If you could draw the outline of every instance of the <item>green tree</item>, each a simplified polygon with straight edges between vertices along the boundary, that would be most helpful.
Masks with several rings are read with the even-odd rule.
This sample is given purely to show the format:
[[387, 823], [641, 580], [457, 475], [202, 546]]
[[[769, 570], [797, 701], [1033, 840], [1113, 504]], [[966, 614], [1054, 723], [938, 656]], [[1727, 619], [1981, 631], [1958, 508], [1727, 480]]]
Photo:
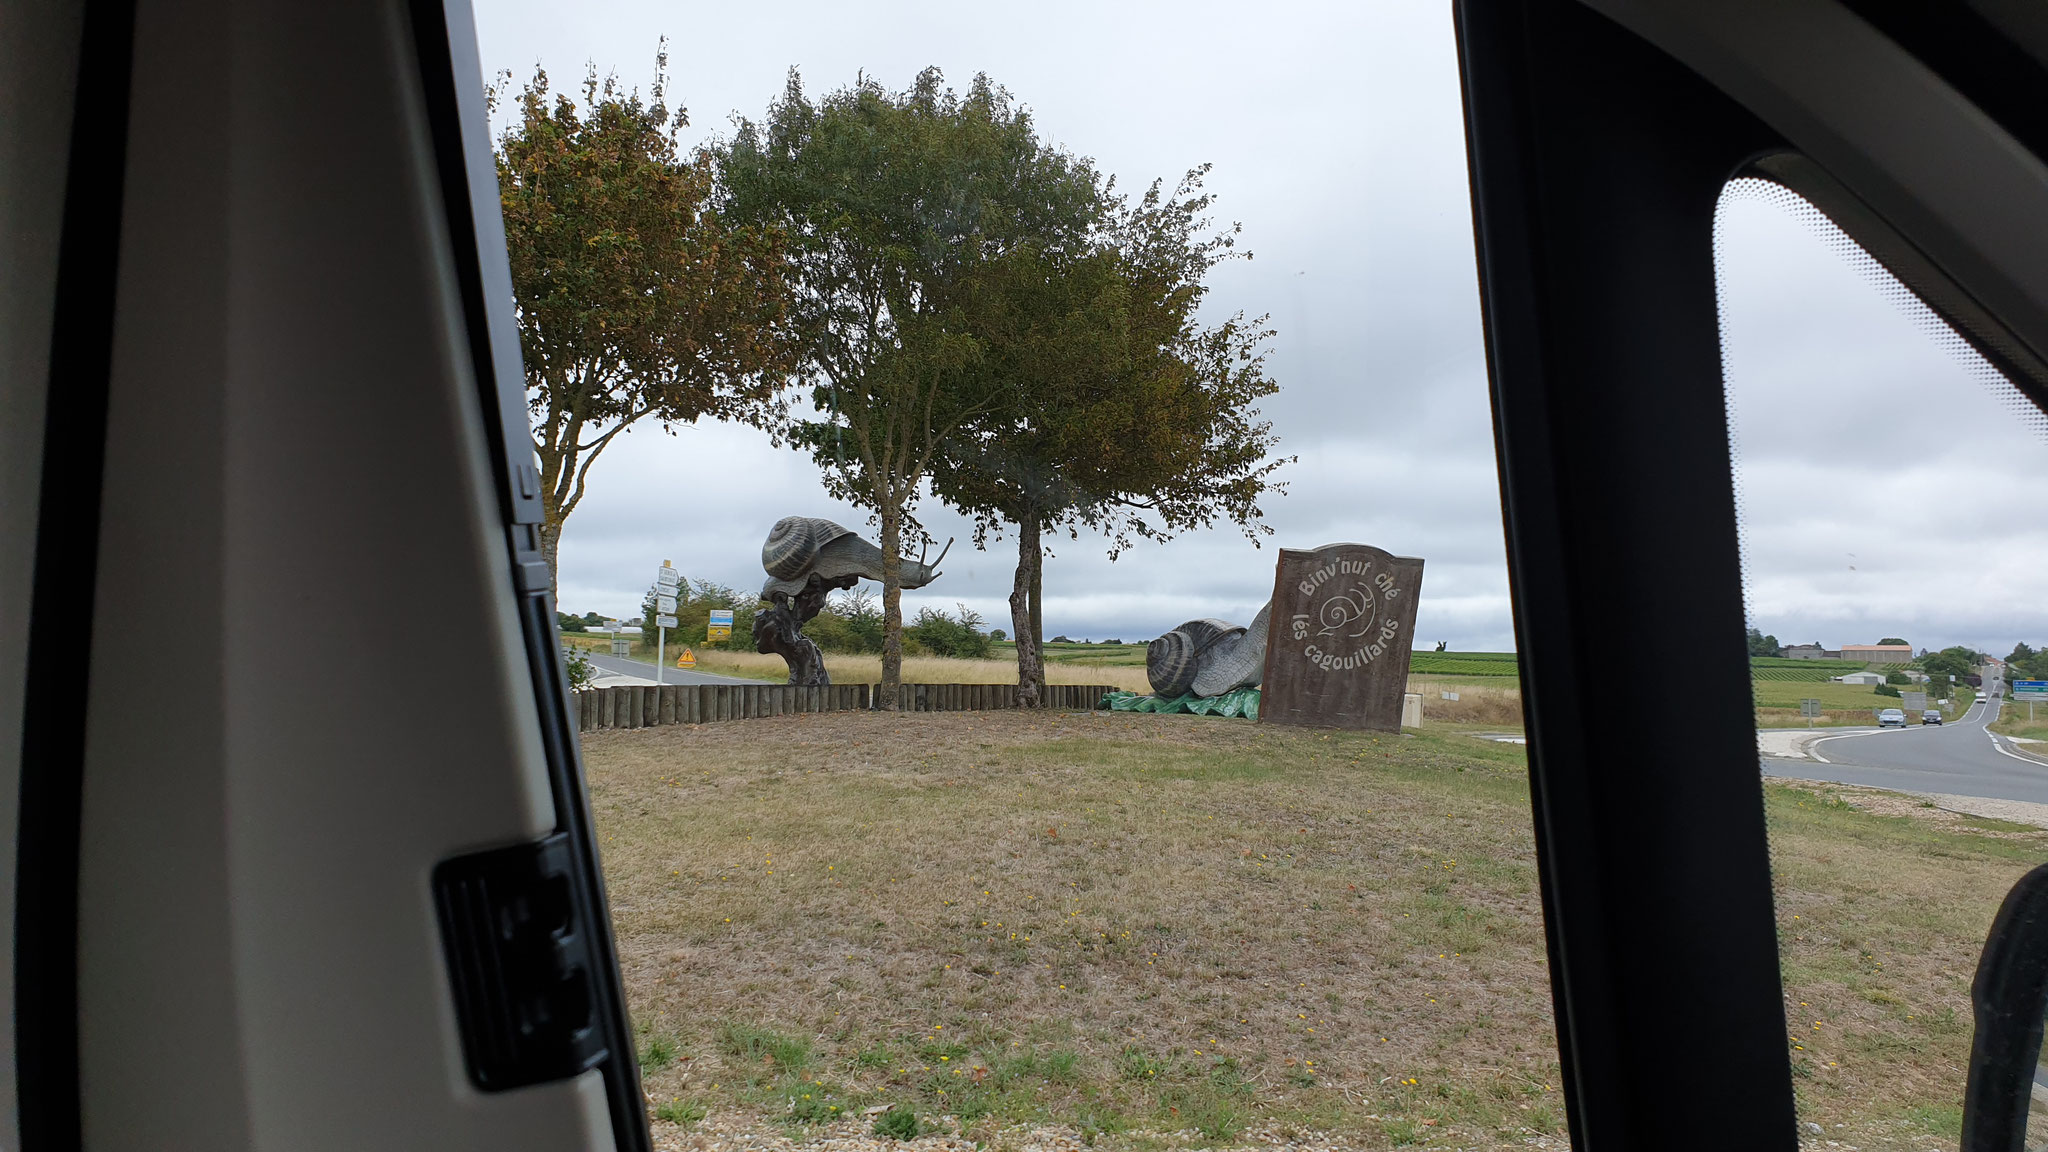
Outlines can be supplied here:
[[1976, 665], [1980, 662], [1978, 654], [1966, 647], [1952, 646], [1922, 658], [1919, 662], [1921, 669], [1931, 675], [1944, 674], [1960, 679], [1972, 674]]
[[1878, 641], [1878, 645], [1905, 645], [1909, 642], [1901, 638], [1891, 637], [1886, 637]]
[[813, 387], [812, 412], [793, 419], [781, 430], [825, 468], [829, 490], [875, 512], [883, 558], [883, 707], [895, 707], [902, 658], [901, 557], [906, 531], [922, 535], [913, 514], [920, 487], [968, 421], [1003, 404], [1003, 380], [991, 371], [969, 315], [992, 299], [990, 286], [1020, 251], [1043, 252], [1084, 244], [1099, 212], [1100, 182], [1088, 163], [1040, 142], [1030, 116], [984, 76], [977, 76], [964, 96], [944, 87], [940, 70], [928, 67], [900, 94], [866, 78], [813, 102], [795, 71], [762, 123], [742, 120], [721, 158], [725, 217], [788, 236], [794, 286], [790, 316]]
[[1765, 635], [1753, 626], [1747, 629], [1747, 639], [1749, 654], [1753, 657], [1777, 657], [1781, 649], [1778, 639], [1773, 635]]
[[[711, 207], [715, 168], [707, 152], [686, 156], [676, 140], [688, 114], [666, 106], [666, 49], [663, 45], [649, 101], [590, 70], [579, 101], [551, 92], [547, 75], [540, 70], [512, 97], [514, 115], [497, 142], [497, 169], [542, 493], [541, 547], [553, 582], [563, 524], [584, 497], [591, 467], [616, 437], [650, 416], [667, 432], [706, 415], [761, 423], [771, 418], [791, 360], [783, 328], [785, 259], [774, 229], [732, 224]], [[511, 75], [503, 72], [489, 93], [493, 109], [510, 91]]]
[[[710, 581], [692, 581], [684, 578], [677, 589], [677, 626], [669, 631], [669, 646], [748, 648], [750, 644], [757, 597]], [[643, 595], [640, 647], [650, 652], [656, 651], [659, 584], [653, 584]], [[715, 608], [732, 610], [734, 614], [731, 640], [714, 642], [706, 639], [710, 611]]]
[[978, 547], [1007, 524], [1017, 526], [1018, 558], [1010, 601], [1022, 700], [1028, 706], [1041, 698], [1045, 681], [1042, 620], [1044, 532], [1094, 530], [1108, 536], [1112, 561], [1138, 538], [1158, 540], [1227, 518], [1256, 542], [1262, 532], [1260, 499], [1285, 488], [1271, 477], [1287, 460], [1270, 458], [1277, 441], [1253, 405], [1278, 387], [1265, 373], [1266, 321], [1237, 314], [1207, 327], [1196, 319], [1210, 268], [1234, 255], [1237, 225], [1209, 234], [1206, 166], [1190, 172], [1169, 192], [1156, 180], [1136, 202], [1106, 196], [1092, 244], [1081, 249], [1022, 251], [991, 270], [983, 306], [973, 312], [992, 372], [1008, 380], [1007, 404], [982, 412], [961, 428], [961, 446], [934, 466], [933, 490], [975, 519]]

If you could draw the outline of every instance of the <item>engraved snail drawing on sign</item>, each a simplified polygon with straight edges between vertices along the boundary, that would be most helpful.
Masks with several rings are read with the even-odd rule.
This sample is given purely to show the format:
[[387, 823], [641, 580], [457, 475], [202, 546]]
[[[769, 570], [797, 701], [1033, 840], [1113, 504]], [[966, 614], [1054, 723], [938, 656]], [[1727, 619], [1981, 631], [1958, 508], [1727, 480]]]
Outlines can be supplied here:
[[1375, 560], [1348, 558], [1333, 559], [1299, 579], [1296, 590], [1305, 601], [1305, 610], [1291, 615], [1290, 639], [1308, 642], [1302, 653], [1308, 662], [1324, 670], [1346, 670], [1361, 667], [1380, 657], [1400, 628], [1396, 615], [1381, 612], [1382, 601], [1394, 601], [1401, 591], [1391, 573], [1375, 570]]

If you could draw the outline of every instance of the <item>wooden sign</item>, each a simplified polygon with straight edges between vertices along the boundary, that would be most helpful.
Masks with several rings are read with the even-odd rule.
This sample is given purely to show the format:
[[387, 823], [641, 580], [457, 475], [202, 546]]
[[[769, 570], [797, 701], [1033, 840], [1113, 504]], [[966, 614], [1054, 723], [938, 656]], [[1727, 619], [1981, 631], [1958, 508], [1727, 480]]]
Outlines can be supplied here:
[[1376, 547], [1335, 543], [1312, 551], [1282, 549], [1278, 559], [1259, 712], [1259, 722], [1399, 732], [1424, 560], [1394, 556]]

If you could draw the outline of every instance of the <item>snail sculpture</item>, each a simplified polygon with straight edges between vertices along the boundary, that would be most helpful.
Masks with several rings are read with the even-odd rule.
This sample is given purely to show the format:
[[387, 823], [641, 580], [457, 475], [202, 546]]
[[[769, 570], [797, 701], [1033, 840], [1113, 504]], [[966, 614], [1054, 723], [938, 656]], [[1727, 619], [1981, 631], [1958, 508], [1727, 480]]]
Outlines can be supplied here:
[[[789, 684], [801, 686], [821, 686], [831, 683], [815, 643], [801, 633], [801, 627], [822, 610], [831, 591], [853, 587], [860, 579], [883, 580], [883, 551], [840, 524], [820, 518], [786, 517], [774, 524], [762, 548], [762, 563], [768, 577], [759, 596], [768, 607], [756, 612], [754, 620], [755, 651], [782, 655], [789, 668]], [[900, 586], [907, 589], [923, 588], [939, 575], [936, 566], [946, 553], [943, 548], [939, 557], [930, 562], [903, 560], [900, 567]]]
[[1168, 698], [1191, 694], [1199, 697], [1218, 696], [1241, 687], [1258, 686], [1262, 681], [1271, 603], [1261, 608], [1248, 628], [1235, 626], [1216, 619], [1190, 620], [1149, 643], [1147, 651], [1147, 675], [1156, 695]]
[[[845, 581], [834, 586], [849, 588], [861, 578], [883, 580], [883, 554], [880, 548], [863, 539], [852, 530], [823, 518], [787, 517], [775, 523], [762, 548], [762, 564], [770, 579], [762, 587], [761, 599], [771, 603], [776, 593], [792, 597], [803, 591], [812, 575], [826, 582]], [[930, 565], [905, 559], [901, 565], [901, 588], [918, 589], [930, 583], [938, 574], [935, 559]]]

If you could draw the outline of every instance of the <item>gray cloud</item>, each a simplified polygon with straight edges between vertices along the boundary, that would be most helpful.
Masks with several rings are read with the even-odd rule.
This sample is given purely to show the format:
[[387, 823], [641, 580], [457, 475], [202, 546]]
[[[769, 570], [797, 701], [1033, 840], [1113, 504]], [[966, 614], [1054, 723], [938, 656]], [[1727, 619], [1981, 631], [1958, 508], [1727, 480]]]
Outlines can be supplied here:
[[[814, 92], [849, 82], [860, 69], [898, 86], [932, 63], [959, 84], [983, 69], [1034, 109], [1043, 135], [1094, 159], [1128, 191], [1210, 160], [1219, 219], [1242, 221], [1253, 258], [1217, 269], [1210, 309], [1270, 314], [1279, 332], [1270, 364], [1284, 390], [1264, 405], [1290, 455], [1289, 494], [1266, 503], [1274, 535], [1260, 549], [1228, 529], [1138, 547], [1110, 564], [1098, 539], [1060, 540], [1046, 569], [1048, 633], [1143, 639], [1194, 615], [1244, 620], [1270, 595], [1275, 547], [1357, 540], [1428, 560], [1417, 638], [1463, 649], [1507, 649], [1512, 637], [1473, 256], [1455, 55], [1448, 10], [1440, 5], [1264, 5], [1250, 18], [1238, 4], [1038, 5], [1031, 17], [951, 4], [717, 6], [682, 9], [638, 0], [572, 8], [523, 0], [488, 0], [477, 10], [485, 65], [523, 77], [540, 61], [562, 86], [590, 62], [644, 85], [659, 34], [672, 36], [673, 98], [689, 105], [697, 136], [722, 131], [731, 112], [759, 117], [796, 64]], [[2018, 636], [2048, 640], [2048, 540], [2031, 527], [2018, 479], [2040, 466], [2042, 445], [2014, 427], [1995, 398], [1797, 223], [1750, 201], [1723, 220], [1730, 373], [1740, 464], [1748, 593], [1759, 624], [1787, 639], [1872, 640], [1885, 633], [2004, 649]], [[810, 462], [749, 430], [705, 424], [671, 437], [639, 428], [606, 455], [563, 539], [562, 596], [565, 608], [631, 612], [659, 560], [669, 557], [693, 576], [755, 586], [760, 539], [777, 516], [806, 512], [865, 526], [865, 514], [826, 499]], [[1006, 627], [1014, 543], [973, 551], [966, 523], [928, 501], [921, 514], [938, 537], [959, 536], [939, 583], [906, 597], [907, 605], [965, 603]]]

